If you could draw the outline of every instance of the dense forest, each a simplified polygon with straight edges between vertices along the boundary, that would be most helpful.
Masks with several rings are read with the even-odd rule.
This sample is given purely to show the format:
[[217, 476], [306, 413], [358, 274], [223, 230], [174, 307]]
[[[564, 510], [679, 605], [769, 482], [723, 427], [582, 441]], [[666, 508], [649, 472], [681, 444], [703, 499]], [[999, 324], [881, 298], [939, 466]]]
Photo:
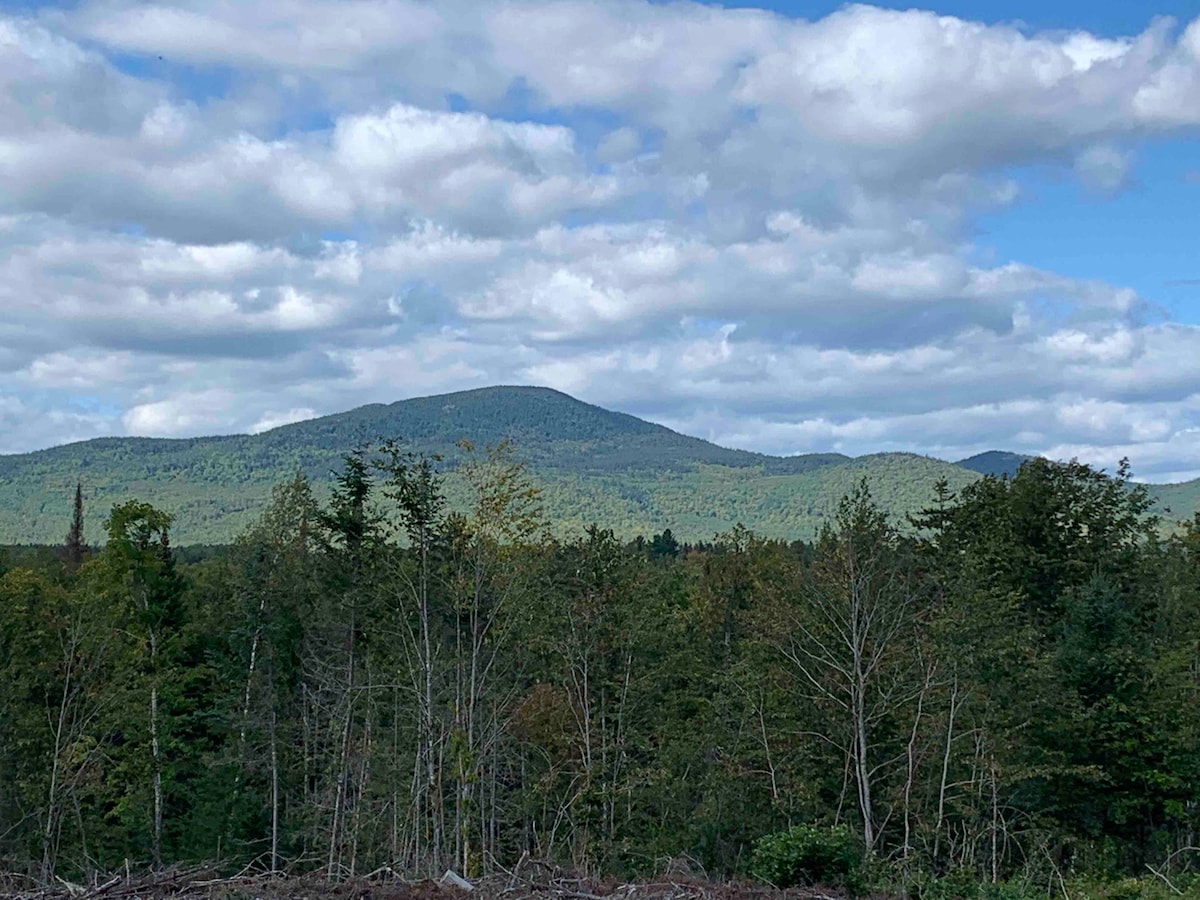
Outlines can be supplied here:
[[552, 537], [535, 484], [507, 447], [467, 453], [454, 472], [462, 500], [451, 509], [437, 461], [387, 444], [349, 454], [329, 496], [317, 495], [302, 473], [275, 488], [270, 506], [229, 548], [188, 558], [171, 548], [171, 516], [138, 500], [105, 510], [103, 547], [84, 547], [83, 494], [62, 551], [11, 555], [0, 577], [0, 868], [44, 881], [199, 860], [318, 872], [334, 880], [387, 867], [419, 877], [453, 869], [471, 877], [534, 858], [589, 874], [636, 876], [680, 856], [711, 877], [745, 876], [780, 884], [820, 879], [855, 894], [876, 891], [923, 897], [1176, 896], [1196, 888], [1200, 818], [1200, 519], [1164, 537], [1144, 488], [1075, 463], [1027, 462], [1014, 477], [987, 476], [955, 490], [944, 482], [909, 521], [890, 520], [864, 484], [853, 486], [812, 542], [780, 542], [736, 527], [703, 543], [681, 544], [669, 530], [628, 542], [600, 524]]

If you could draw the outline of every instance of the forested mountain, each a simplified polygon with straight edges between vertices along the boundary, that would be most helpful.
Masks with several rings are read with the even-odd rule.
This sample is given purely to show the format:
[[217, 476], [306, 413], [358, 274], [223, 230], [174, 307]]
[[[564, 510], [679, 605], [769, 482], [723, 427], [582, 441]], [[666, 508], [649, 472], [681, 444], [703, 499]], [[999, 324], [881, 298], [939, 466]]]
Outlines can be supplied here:
[[1022, 465], [1032, 457], [1005, 451], [991, 450], [958, 461], [956, 465], [978, 473], [984, 475], [1006, 476], [1011, 478], [1015, 476]]
[[[766, 536], [791, 539], [812, 537], [848, 489], [864, 477], [884, 510], [900, 518], [927, 503], [939, 478], [956, 491], [983, 474], [1013, 473], [1023, 456], [993, 451], [955, 464], [909, 454], [881, 454], [853, 459], [837, 453], [780, 457], [724, 448], [643, 420], [590, 405], [544, 387], [494, 387], [361, 408], [282, 427], [260, 434], [181, 439], [103, 438], [0, 459], [0, 543], [57, 542], [66, 534], [75, 484], [82, 481], [87, 509], [103, 515], [115, 504], [137, 497], [173, 513], [176, 543], [225, 543], [258, 516], [274, 485], [302, 472], [322, 497], [344, 454], [361, 444], [393, 439], [412, 452], [443, 455], [445, 468], [451, 471], [462, 457], [456, 442], [466, 439], [483, 448], [509, 440], [543, 489], [548, 518], [557, 531], [576, 529], [601, 520], [623, 538], [670, 528], [683, 539], [705, 539], [740, 522]], [[452, 474], [446, 488], [452, 504], [461, 502], [461, 482]], [[97, 516], [91, 516], [87, 539], [100, 540]], [[1186, 519], [1194, 506], [1181, 502], [1175, 512]]]

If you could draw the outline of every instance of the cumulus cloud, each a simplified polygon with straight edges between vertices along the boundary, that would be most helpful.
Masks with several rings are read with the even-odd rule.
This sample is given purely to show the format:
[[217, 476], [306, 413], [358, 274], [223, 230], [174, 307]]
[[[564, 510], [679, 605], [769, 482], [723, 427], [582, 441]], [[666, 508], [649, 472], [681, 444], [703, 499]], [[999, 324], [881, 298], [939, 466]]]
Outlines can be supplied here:
[[249, 428], [250, 434], [257, 434], [286, 425], [314, 418], [317, 412], [310, 408], [294, 408], [283, 411], [277, 411], [269, 410], [256, 422]]
[[173, 435], [261, 430], [359, 404], [496, 383], [543, 383], [725, 443], [774, 452], [908, 450], [955, 457], [996, 446], [1111, 463], [1125, 453], [1152, 478], [1200, 470], [1193, 437], [1200, 421], [1200, 330], [1159, 316], [1131, 289], [995, 255], [977, 225], [1024, 202], [1023, 169], [1033, 166], [1074, 179], [1100, 203], [1137, 181], [1140, 147], [1159, 138], [1187, 138], [1200, 123], [1200, 23], [1152, 22], [1136, 36], [1042, 31], [853, 4], [812, 22], [759, 10], [637, 0], [524, 0], [500, 3], [300, 0], [268, 4], [87, 0], [73, 7], [0, 19], [0, 416], [8, 452], [109, 432]]

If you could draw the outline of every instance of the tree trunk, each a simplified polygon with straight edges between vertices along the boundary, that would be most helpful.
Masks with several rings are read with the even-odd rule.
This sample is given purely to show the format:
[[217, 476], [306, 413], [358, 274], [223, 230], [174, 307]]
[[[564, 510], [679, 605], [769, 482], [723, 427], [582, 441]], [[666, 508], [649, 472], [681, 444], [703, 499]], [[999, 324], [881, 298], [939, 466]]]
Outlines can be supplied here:
[[272, 799], [271, 816], [271, 872], [278, 872], [279, 852], [279, 776], [277, 746], [277, 719], [276, 712], [272, 710], [270, 741], [271, 775], [272, 780], [271, 795]]
[[57, 830], [59, 816], [58, 809], [58, 791], [64, 735], [70, 700], [75, 653], [74, 640], [68, 650], [67, 667], [64, 677], [63, 689], [54, 730], [54, 744], [50, 783], [48, 791], [46, 817], [43, 836], [42, 880], [47, 883], [52, 880], [56, 863], [55, 834]]
[[162, 867], [163, 798], [158, 713], [158, 689], [156, 683], [151, 685], [150, 702], [151, 741], [153, 768], [153, 788], [154, 802], [153, 825], [153, 860], [156, 870]]

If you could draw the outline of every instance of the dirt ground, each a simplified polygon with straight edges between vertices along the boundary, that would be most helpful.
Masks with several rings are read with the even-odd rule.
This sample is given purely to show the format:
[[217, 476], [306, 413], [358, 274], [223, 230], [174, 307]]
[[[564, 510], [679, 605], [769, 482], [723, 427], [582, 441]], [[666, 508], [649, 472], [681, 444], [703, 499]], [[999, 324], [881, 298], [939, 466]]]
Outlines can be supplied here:
[[262, 875], [221, 878], [210, 872], [194, 871], [156, 876], [115, 876], [88, 886], [61, 882], [51, 887], [0, 874], [0, 897], [10, 900], [841, 900], [845, 894], [820, 888], [779, 890], [746, 883], [719, 883], [687, 876], [632, 883], [592, 880], [563, 876], [527, 879], [499, 876], [472, 883], [470, 891], [443, 881], [405, 881], [389, 875], [332, 882], [320, 876], [295, 877]]

